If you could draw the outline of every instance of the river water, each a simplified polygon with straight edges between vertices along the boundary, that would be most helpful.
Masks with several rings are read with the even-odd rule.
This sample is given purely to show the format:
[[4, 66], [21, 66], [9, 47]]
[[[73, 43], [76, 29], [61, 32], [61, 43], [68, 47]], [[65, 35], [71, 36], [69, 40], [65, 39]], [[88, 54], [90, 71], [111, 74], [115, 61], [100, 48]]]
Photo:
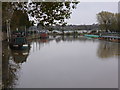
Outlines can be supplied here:
[[30, 48], [26, 50], [10, 50], [6, 42], [3, 42], [3, 57], [2, 61], [3, 71], [3, 84], [5, 88], [118, 88], [118, 55], [119, 57], [118, 49], [119, 43], [104, 41], [94, 39], [83, 37], [64, 36], [64, 37], [61, 36], [51, 37], [47, 39], [40, 39], [30, 40]]

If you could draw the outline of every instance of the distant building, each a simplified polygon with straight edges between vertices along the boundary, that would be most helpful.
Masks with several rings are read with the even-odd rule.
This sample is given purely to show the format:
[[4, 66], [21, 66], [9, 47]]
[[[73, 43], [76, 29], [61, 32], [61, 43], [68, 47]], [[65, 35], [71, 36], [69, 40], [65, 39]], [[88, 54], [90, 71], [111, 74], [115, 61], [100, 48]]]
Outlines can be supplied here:
[[28, 30], [38, 30], [37, 26], [32, 26], [28, 28], [30, 29]]
[[[95, 24], [91, 25], [72, 25], [60, 26], [61, 25], [51, 26], [47, 27], [46, 29], [52, 28], [54, 30], [98, 30], [99, 26], [98, 24]], [[45, 29], [45, 26], [44, 28], [40, 25], [37, 26], [39, 30]]]

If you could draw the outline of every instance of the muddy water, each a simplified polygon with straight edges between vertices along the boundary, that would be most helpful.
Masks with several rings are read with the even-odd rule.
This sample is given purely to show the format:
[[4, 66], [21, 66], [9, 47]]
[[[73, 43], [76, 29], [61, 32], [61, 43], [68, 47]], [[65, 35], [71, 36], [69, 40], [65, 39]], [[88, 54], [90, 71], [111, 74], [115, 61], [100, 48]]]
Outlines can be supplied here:
[[48, 39], [37, 39], [29, 41], [31, 45], [30, 49], [24, 50], [12, 50], [7, 46], [6, 42], [3, 42], [3, 54], [4, 52], [3, 59], [3, 81], [4, 87], [8, 88], [12, 87], [13, 88], [117, 88], [118, 86], [118, 55], [119, 55], [118, 51], [118, 47], [120, 44], [106, 41], [102, 41], [83, 37], [66, 37], [57, 36], [55, 37], [51, 37]]

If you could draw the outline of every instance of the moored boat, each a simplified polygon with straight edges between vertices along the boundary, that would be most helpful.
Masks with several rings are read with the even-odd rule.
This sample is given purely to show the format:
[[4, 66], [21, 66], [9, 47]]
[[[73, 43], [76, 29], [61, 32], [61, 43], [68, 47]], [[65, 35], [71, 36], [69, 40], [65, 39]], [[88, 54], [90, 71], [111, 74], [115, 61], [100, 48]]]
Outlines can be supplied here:
[[10, 40], [9, 45], [11, 49], [25, 49], [30, 47], [30, 46], [27, 42], [26, 37], [16, 36], [18, 37], [12, 37]]
[[118, 36], [102, 36], [104, 39], [109, 41], [116, 42], [120, 42], [120, 37]]
[[41, 32], [40, 34], [40, 38], [48, 38], [48, 34], [45, 32]]
[[83, 36], [94, 38], [99, 38], [101, 36], [97, 35], [85, 35]]

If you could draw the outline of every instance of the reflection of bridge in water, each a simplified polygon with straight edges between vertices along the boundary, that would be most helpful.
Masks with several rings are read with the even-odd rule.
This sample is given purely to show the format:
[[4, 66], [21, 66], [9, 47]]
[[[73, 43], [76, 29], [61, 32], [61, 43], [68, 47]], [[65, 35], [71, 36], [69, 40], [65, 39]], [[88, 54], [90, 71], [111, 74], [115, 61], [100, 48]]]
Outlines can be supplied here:
[[34, 52], [40, 50], [40, 48], [41, 48], [45, 45], [50, 43], [51, 41], [55, 41], [56, 43], [63, 42], [70, 42], [74, 41], [85, 42], [90, 41], [95, 42], [99, 42], [99, 46], [97, 54], [98, 54], [98, 56], [102, 58], [106, 57], [115, 56], [113, 55], [119, 56], [120, 54], [118, 51], [118, 47], [120, 46], [120, 43], [117, 43], [105, 41], [94, 39], [82, 36], [62, 36], [58, 35], [56, 36], [49, 36], [49, 38], [43, 39], [35, 39], [31, 41], [29, 41], [31, 45], [31, 50], [30, 51]]
[[78, 41], [82, 42], [91, 41], [95, 42], [93, 41], [97, 41], [96, 40], [91, 38], [87, 38], [83, 36], [66, 36], [58, 35], [56, 36], [49, 36], [49, 38], [43, 39], [39, 39], [29, 40], [29, 42], [31, 45], [31, 51], [34, 52], [40, 50], [40, 48], [47, 44], [48, 44], [52, 41], [55, 41], [56, 43], [63, 42], [61, 41], [66, 42]]

